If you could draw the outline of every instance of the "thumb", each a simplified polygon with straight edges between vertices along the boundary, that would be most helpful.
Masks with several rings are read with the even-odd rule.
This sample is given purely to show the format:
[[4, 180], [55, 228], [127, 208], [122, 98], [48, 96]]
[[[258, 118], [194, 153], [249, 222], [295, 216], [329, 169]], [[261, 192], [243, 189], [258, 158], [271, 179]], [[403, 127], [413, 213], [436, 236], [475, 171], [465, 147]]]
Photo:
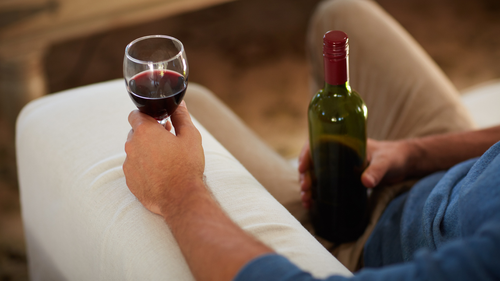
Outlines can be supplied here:
[[363, 173], [361, 177], [361, 180], [364, 186], [368, 188], [373, 188], [379, 184], [386, 174], [389, 168], [390, 164], [386, 159], [377, 158], [375, 157]]
[[182, 135], [184, 131], [185, 132], [191, 128], [194, 128], [194, 125], [191, 119], [191, 117], [187, 109], [186, 105], [184, 101], [183, 100], [175, 111], [171, 116], [171, 119], [173, 127], [175, 128], [176, 134], [178, 136]]

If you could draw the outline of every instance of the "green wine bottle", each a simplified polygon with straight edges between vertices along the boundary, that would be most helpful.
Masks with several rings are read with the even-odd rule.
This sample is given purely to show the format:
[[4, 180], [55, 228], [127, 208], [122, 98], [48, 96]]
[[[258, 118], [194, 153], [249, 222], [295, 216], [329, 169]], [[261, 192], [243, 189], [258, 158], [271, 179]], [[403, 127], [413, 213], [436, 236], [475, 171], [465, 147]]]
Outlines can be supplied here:
[[349, 84], [348, 61], [348, 37], [343, 31], [328, 31], [323, 38], [323, 48], [325, 85], [311, 100], [308, 111], [310, 146], [312, 161], [312, 198], [311, 219], [316, 235], [337, 244], [355, 240], [363, 233], [367, 223], [367, 191], [361, 182], [361, 175], [366, 165], [366, 130], [367, 108], [359, 94], [352, 90]]

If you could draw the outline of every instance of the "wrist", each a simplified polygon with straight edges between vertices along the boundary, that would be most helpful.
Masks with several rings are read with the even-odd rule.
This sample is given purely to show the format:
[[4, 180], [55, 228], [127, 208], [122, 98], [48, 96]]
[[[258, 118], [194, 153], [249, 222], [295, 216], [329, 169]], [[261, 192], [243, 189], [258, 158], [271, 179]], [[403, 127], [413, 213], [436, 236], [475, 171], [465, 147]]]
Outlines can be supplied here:
[[165, 196], [165, 200], [162, 201], [160, 206], [159, 206], [161, 214], [164, 218], [167, 223], [169, 224], [176, 218], [180, 216], [188, 210], [190, 209], [190, 205], [195, 201], [200, 198], [206, 196], [211, 196], [205, 185], [204, 181], [201, 179], [195, 179], [178, 184], [174, 185], [180, 187], [169, 193], [172, 193]]
[[421, 166], [424, 153], [424, 150], [419, 139], [413, 138], [415, 139], [408, 139], [403, 142], [405, 146], [406, 156], [406, 175], [411, 176], [420, 175], [422, 168]]

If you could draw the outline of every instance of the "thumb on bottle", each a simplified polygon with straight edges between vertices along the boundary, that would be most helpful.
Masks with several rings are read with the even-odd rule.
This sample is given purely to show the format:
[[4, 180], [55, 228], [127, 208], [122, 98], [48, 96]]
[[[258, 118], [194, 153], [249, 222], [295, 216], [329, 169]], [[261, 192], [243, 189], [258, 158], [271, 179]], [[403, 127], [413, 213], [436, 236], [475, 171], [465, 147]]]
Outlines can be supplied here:
[[361, 180], [364, 186], [368, 188], [373, 188], [377, 186], [387, 173], [389, 167], [389, 163], [385, 160], [381, 160], [373, 159], [372, 161], [363, 173], [361, 177]]

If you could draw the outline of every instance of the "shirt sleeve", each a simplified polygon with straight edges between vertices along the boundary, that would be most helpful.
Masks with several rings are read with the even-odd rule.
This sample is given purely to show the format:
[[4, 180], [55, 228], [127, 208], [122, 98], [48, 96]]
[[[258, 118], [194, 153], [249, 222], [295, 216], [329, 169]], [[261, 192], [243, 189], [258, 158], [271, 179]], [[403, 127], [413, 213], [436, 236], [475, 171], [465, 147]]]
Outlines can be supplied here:
[[412, 266], [404, 264], [391, 268], [386, 268], [382, 270], [364, 270], [360, 272], [360, 274], [352, 277], [336, 276], [331, 276], [324, 279], [320, 279], [314, 278], [311, 274], [300, 269], [286, 258], [276, 254], [267, 254], [256, 258], [244, 266], [237, 275], [233, 281], [316, 281], [344, 281], [371, 280], [369, 281], [380, 280], [386, 281], [395, 280], [409, 280], [407, 279], [401, 278], [415, 275], [411, 272]]
[[380, 268], [364, 269], [357, 273], [353, 277], [331, 276], [325, 279], [316, 279], [311, 274], [300, 269], [284, 257], [276, 254], [270, 254], [257, 257], [242, 268], [234, 280], [239, 281], [251, 281], [255, 280], [264, 281], [315, 281], [319, 280], [330, 281], [387, 281], [396, 280], [401, 281], [434, 280], [451, 280], [455, 281], [476, 280], [500, 280], [500, 268], [498, 264], [500, 257], [500, 224], [493, 222], [482, 227], [475, 236], [465, 239], [461, 239], [448, 243], [436, 251], [423, 250], [416, 253], [413, 261]]
[[[300, 269], [283, 256], [276, 254], [265, 254], [254, 259], [245, 265], [239, 272], [233, 281], [253, 281], [257, 280], [262, 281], [310, 281], [323, 280], [321, 279], [315, 279], [311, 274]], [[349, 280], [339, 276], [333, 276], [324, 280], [333, 281], [340, 281]]]

